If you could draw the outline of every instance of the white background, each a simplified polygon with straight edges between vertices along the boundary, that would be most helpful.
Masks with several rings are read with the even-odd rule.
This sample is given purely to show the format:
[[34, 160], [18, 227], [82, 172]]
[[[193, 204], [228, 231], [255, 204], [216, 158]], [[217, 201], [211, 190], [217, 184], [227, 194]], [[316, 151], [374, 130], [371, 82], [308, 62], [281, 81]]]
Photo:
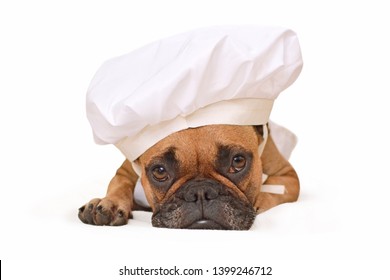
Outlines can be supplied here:
[[[0, 228], [0, 257], [3, 261], [2, 272], [6, 279], [119, 279], [118, 270], [124, 266], [133, 267], [171, 266], [211, 268], [216, 265], [274, 266], [274, 279], [323, 279], [360, 276], [372, 279], [388, 279], [390, 254], [389, 151], [389, 105], [390, 23], [386, 1], [259, 1], [200, 1], [17, 1], [0, 2]], [[85, 92], [94, 73], [104, 60], [128, 52], [153, 40], [199, 27], [222, 24], [258, 24], [286, 26], [296, 31], [300, 40], [304, 61], [304, 68], [296, 83], [280, 95], [275, 104], [271, 118], [295, 132], [300, 140], [291, 160], [301, 178], [302, 195], [299, 202], [278, 207], [258, 217], [252, 230], [247, 232], [198, 231], [157, 229], [150, 227], [150, 214], [135, 213], [135, 219], [125, 226], [116, 228], [87, 226], [78, 221], [76, 209], [91, 198], [103, 196], [108, 182], [123, 160], [122, 155], [113, 146], [95, 146], [85, 112]]]

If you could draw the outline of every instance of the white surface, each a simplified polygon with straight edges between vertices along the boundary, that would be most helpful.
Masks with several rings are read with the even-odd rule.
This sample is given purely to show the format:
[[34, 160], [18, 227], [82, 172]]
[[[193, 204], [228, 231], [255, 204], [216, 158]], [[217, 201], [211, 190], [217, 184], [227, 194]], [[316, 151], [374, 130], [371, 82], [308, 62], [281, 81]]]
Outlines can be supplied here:
[[[2, 272], [5, 279], [57, 279], [75, 279], [81, 275], [96, 279], [117, 279], [117, 269], [124, 265], [175, 265], [189, 266], [238, 265], [273, 265], [275, 274], [271, 279], [326, 279], [358, 277], [387, 280], [390, 251], [388, 160], [390, 156], [389, 149], [388, 71], [390, 42], [387, 37], [389, 22], [387, 8], [378, 1], [329, 1], [321, 3], [305, 1], [243, 1], [197, 1], [190, 4], [186, 1], [159, 1], [133, 5], [123, 1], [69, 1], [58, 3], [54, 1], [3, 1], [0, 5], [0, 29], [1, 33], [0, 56], [0, 122], [2, 130], [0, 152], [0, 213], [1, 217], [0, 258], [4, 260]], [[300, 39], [305, 64], [301, 75], [295, 84], [279, 97], [272, 112], [271, 119], [291, 129], [300, 139], [291, 159], [301, 178], [302, 193], [298, 203], [280, 206], [258, 217], [252, 230], [244, 232], [171, 230], [151, 228], [148, 215], [138, 212], [128, 226], [115, 228], [86, 226], [77, 220], [77, 208], [91, 198], [104, 195], [108, 182], [123, 159], [115, 147], [95, 146], [85, 114], [85, 92], [94, 72], [103, 60], [158, 38], [197, 27], [220, 23], [239, 23], [280, 24], [296, 30]]]

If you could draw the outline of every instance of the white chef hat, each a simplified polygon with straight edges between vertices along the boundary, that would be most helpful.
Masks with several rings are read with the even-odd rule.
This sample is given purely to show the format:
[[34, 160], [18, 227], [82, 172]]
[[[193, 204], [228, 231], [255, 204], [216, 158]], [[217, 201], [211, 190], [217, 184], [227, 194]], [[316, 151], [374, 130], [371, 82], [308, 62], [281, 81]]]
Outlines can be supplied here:
[[299, 44], [296, 34], [292, 30], [276, 27], [237, 26], [204, 28], [157, 41], [130, 53], [107, 61], [99, 69], [92, 80], [87, 93], [87, 116], [92, 127], [95, 141], [100, 144], [114, 143], [130, 161], [134, 161], [149, 148], [170, 134], [187, 128], [215, 124], [252, 125], [262, 125], [268, 122], [273, 103], [279, 94], [296, 80], [302, 68], [302, 62]]

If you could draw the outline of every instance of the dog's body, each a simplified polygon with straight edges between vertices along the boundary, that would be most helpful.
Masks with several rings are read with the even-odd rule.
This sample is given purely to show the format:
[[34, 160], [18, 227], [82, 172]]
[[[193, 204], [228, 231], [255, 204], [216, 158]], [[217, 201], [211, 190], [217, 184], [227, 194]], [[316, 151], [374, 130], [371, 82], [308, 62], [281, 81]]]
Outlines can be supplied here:
[[[172, 134], [156, 144], [139, 157], [135, 163], [142, 170], [141, 181], [148, 201], [153, 212], [152, 224], [157, 227], [180, 228], [227, 229], [249, 229], [254, 221], [255, 215], [282, 203], [296, 201], [299, 194], [299, 181], [296, 173], [291, 165], [279, 152], [270, 135], [265, 145], [264, 151], [260, 157], [257, 149], [263, 141], [262, 126], [209, 125], [180, 131]], [[133, 195], [138, 176], [129, 161], [125, 160], [110, 183], [105, 198], [92, 200], [79, 209], [79, 218], [85, 223], [96, 225], [125, 225], [132, 216], [132, 210], [140, 209], [134, 201]], [[261, 191], [263, 173], [269, 176], [264, 184], [285, 185], [285, 194], [274, 194]]]

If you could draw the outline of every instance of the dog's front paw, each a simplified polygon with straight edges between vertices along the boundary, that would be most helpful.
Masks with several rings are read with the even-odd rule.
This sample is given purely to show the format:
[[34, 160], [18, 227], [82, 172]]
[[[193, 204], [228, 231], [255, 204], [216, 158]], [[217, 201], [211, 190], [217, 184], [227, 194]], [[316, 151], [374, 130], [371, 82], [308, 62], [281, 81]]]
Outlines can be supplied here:
[[124, 207], [118, 204], [107, 198], [99, 199], [97, 198], [92, 200], [83, 206], [79, 208], [78, 218], [84, 223], [94, 225], [103, 225], [118, 226], [127, 224], [129, 218], [133, 218], [129, 207]]

